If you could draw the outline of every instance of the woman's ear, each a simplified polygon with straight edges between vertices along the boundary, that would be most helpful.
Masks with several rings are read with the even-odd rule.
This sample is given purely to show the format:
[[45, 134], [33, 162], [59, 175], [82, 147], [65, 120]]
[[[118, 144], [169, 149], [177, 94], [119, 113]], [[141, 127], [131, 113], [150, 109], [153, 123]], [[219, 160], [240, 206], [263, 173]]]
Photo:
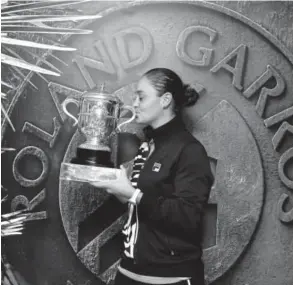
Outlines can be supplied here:
[[168, 108], [171, 104], [173, 97], [172, 99], [172, 94], [169, 92], [167, 92], [163, 94], [160, 98], [161, 98], [161, 102], [162, 106], [164, 109]]

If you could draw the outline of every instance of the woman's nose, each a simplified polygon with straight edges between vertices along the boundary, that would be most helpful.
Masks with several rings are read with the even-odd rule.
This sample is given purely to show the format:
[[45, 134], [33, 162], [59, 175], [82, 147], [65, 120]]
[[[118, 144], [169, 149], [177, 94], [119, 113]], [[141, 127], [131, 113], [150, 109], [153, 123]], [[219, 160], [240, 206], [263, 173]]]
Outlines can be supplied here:
[[133, 103], [133, 107], [138, 107], [138, 103], [139, 103], [138, 97], [136, 97]]

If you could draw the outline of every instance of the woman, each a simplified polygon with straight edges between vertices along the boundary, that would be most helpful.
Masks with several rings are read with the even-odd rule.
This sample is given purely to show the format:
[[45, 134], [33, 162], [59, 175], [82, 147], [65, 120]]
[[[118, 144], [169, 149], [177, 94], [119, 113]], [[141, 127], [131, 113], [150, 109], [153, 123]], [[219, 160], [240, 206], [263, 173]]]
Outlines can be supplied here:
[[202, 253], [201, 241], [202, 237], [202, 220], [204, 208], [207, 203], [213, 180], [208, 157], [202, 144], [191, 135], [185, 128], [180, 115], [183, 107], [194, 105], [198, 97], [197, 92], [188, 85], [183, 84], [178, 75], [169, 69], [161, 68], [155, 68], [145, 73], [138, 83], [134, 105], [137, 123], [149, 125], [144, 129], [148, 142], [142, 144], [135, 159], [131, 181], [127, 177], [125, 168], [121, 167], [122, 174], [116, 181], [102, 182], [93, 182], [94, 186], [106, 189], [108, 193], [115, 195], [122, 202], [128, 202], [128, 218], [122, 232], [125, 236], [124, 250], [115, 281], [115, 285], [162, 284], [181, 284], [204, 285], [204, 267], [201, 259]]

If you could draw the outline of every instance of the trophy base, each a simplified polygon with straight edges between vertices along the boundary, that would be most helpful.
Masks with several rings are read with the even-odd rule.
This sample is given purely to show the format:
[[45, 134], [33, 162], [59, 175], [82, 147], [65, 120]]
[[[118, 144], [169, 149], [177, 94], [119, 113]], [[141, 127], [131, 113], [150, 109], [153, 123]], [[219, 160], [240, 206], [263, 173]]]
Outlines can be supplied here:
[[111, 153], [108, 151], [95, 150], [89, 149], [81, 148], [77, 147], [76, 157], [71, 160], [70, 162], [74, 164], [84, 165], [91, 166], [106, 167], [113, 168], [114, 166], [113, 162], [111, 160]]
[[116, 180], [122, 171], [120, 169], [104, 167], [91, 166], [87, 165], [83, 165], [68, 163], [63, 163], [61, 164], [60, 175], [60, 179], [63, 180], [75, 181], [82, 182], [86, 182], [105, 181]]

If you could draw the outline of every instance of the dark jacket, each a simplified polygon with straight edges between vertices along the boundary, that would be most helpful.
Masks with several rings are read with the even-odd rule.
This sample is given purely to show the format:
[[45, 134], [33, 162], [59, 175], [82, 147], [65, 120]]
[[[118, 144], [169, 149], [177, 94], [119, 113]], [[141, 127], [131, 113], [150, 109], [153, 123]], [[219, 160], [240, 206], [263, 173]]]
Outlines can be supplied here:
[[139, 176], [138, 188], [144, 193], [138, 207], [139, 228], [137, 241], [134, 250], [134, 260], [126, 257], [122, 258], [121, 266], [131, 271], [145, 275], [160, 276], [189, 277], [204, 278], [203, 267], [201, 259], [202, 253], [201, 243], [202, 239], [202, 220], [205, 207], [207, 203], [213, 179], [207, 154], [201, 143], [186, 130], [182, 121], [177, 117], [166, 124], [152, 131], [151, 137], [154, 139], [155, 149], [146, 162]]

